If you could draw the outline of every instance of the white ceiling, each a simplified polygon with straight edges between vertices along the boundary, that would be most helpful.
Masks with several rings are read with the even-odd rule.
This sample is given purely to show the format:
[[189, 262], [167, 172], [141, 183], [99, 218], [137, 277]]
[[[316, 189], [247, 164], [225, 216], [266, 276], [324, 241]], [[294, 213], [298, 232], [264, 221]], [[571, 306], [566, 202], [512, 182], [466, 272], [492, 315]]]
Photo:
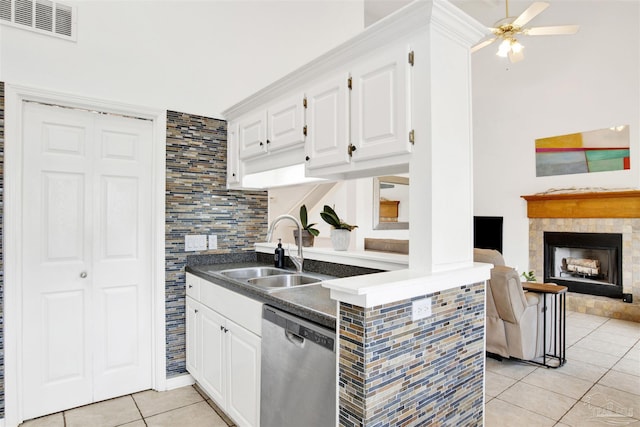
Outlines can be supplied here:
[[[506, 5], [505, 0], [449, 0], [455, 5], [472, 17], [487, 26], [491, 26], [498, 21], [506, 17]], [[412, 1], [413, 0], [364, 0], [365, 26], [368, 26]], [[565, 22], [553, 22], [553, 3], [565, 2], [574, 0], [544, 0], [552, 5], [535, 19], [534, 23], [537, 25], [559, 25], [568, 24]], [[515, 17], [522, 13], [532, 2], [540, 0], [509, 0], [509, 15]]]

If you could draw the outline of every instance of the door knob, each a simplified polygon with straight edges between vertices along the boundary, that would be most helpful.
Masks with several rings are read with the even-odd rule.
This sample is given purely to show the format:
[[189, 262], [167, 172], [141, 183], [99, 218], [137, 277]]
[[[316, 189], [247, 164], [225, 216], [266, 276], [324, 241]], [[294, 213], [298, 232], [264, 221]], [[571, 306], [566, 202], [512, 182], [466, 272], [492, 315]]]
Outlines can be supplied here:
[[83, 279], [87, 277], [87, 272], [84, 271], [80, 273], [80, 278], [84, 278]]

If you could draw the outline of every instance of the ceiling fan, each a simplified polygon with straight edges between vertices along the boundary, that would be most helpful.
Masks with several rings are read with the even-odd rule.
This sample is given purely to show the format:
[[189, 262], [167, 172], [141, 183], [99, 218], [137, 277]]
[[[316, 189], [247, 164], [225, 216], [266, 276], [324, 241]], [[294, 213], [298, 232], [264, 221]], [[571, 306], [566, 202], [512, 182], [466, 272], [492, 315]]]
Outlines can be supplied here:
[[493, 37], [479, 43], [471, 48], [472, 53], [497, 41], [501, 41], [497, 53], [498, 56], [509, 58], [510, 62], [518, 62], [524, 58], [523, 51], [524, 46], [517, 41], [516, 36], [525, 35], [531, 36], [540, 35], [565, 35], [574, 34], [579, 30], [579, 25], [569, 25], [522, 28], [529, 22], [548, 7], [550, 3], [542, 2], [535, 2], [528, 7], [521, 15], [515, 18], [509, 16], [509, 5], [508, 0], [506, 0], [506, 18], [495, 23], [493, 27], [488, 29], [493, 33]]

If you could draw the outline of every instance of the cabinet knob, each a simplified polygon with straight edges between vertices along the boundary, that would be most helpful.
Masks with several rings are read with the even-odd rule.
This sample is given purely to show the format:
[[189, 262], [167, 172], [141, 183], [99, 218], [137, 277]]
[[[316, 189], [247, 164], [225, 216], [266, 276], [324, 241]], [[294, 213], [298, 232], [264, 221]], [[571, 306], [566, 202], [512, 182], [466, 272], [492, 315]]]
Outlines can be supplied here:
[[306, 161], [309, 161], [310, 159], [309, 155], [308, 157], [307, 155], [305, 158]]
[[260, 141], [259, 144], [261, 147], [264, 145], [262, 141]]
[[348, 154], [351, 158], [353, 152], [356, 151], [357, 147], [352, 144], [349, 144], [348, 147]]
[[193, 285], [189, 284], [188, 287], [189, 289], [193, 288]]
[[236, 175], [236, 173], [232, 173], [232, 176], [235, 177]]
[[84, 279], [85, 278], [87, 277], [87, 272], [84, 271], [80, 273], [80, 278]]
[[270, 140], [268, 138], [266, 141], [267, 144], [270, 144]]
[[198, 313], [198, 309], [196, 309], [195, 308], [194, 313]]

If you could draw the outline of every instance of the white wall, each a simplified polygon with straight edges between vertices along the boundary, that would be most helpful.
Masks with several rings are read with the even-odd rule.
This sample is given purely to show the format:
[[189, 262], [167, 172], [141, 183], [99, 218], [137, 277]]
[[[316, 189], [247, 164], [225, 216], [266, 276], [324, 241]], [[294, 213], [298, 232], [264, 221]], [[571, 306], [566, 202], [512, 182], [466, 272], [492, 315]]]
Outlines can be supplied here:
[[[520, 196], [544, 191], [553, 188], [576, 187], [637, 188], [639, 184], [640, 68], [640, 1], [553, 1], [548, 9], [530, 24], [539, 25], [580, 24], [580, 33], [570, 36], [523, 37], [525, 60], [514, 65], [495, 55], [496, 45], [473, 54], [474, 171], [474, 215], [504, 216], [504, 254], [506, 263], [521, 270], [528, 270], [528, 220], [526, 214], [526, 203]], [[631, 170], [536, 178], [534, 140], [538, 138], [605, 128], [622, 124], [630, 124], [631, 144]], [[519, 6], [511, 14], [518, 15], [526, 6]]]
[[78, 6], [78, 35], [76, 43], [0, 25], [0, 81], [102, 99], [218, 117], [221, 111], [363, 30], [363, 4], [361, 0], [319, 1], [278, 1], [272, 0], [250, 1], [174, 1], [108, 1], [67, 1]]

